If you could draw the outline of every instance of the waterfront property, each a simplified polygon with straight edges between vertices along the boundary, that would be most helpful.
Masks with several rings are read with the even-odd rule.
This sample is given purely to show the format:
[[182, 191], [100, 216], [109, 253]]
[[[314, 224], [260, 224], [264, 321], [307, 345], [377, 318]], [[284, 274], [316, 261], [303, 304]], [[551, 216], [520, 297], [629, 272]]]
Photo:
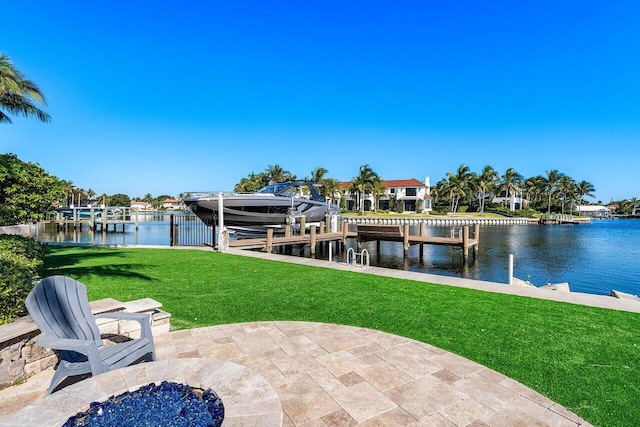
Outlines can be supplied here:
[[581, 216], [592, 218], [600, 218], [598, 219], [607, 218], [611, 218], [612, 214], [612, 210], [604, 206], [600, 205], [582, 205], [577, 207], [577, 210]]
[[[382, 181], [382, 185], [385, 189], [384, 193], [379, 196], [378, 204], [377, 208], [383, 210], [398, 210], [397, 206], [400, 204], [403, 212], [407, 212], [426, 213], [432, 211], [432, 198], [430, 194], [431, 185], [429, 177], [426, 177], [424, 183], [414, 178], [406, 179], [386, 180]], [[358, 193], [349, 191], [349, 182], [342, 182], [341, 185], [344, 196], [346, 200], [346, 210], [356, 210], [360, 202]], [[370, 211], [374, 208], [376, 201], [372, 194], [365, 194], [363, 202], [365, 211]]]

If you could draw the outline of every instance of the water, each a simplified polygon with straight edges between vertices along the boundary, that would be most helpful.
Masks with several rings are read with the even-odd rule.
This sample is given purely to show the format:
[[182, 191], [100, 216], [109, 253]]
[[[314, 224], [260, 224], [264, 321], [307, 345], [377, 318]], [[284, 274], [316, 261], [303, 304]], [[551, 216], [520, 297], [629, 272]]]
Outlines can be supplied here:
[[[475, 257], [463, 262], [461, 249], [443, 246], [425, 245], [422, 259], [418, 246], [411, 247], [407, 258], [403, 257], [402, 243], [381, 241], [379, 254], [375, 242], [362, 243], [371, 255], [371, 265], [437, 274], [507, 283], [509, 254], [514, 254], [514, 276], [539, 286], [549, 283], [569, 282], [572, 291], [608, 295], [612, 289], [634, 294], [640, 294], [640, 220], [628, 219], [595, 220], [589, 225], [503, 225], [481, 226], [480, 231], [480, 249]], [[135, 231], [135, 225], [127, 225], [125, 232], [93, 233], [86, 231], [57, 232], [55, 228], [39, 229], [38, 238], [44, 241], [110, 244], [169, 245], [169, 214], [141, 214], [139, 218], [139, 231]], [[448, 236], [452, 227], [427, 227], [427, 234], [437, 236]], [[350, 241], [347, 246], [357, 249], [355, 241]], [[418, 234], [417, 226], [411, 229], [411, 234]], [[318, 257], [323, 257], [319, 250]]]

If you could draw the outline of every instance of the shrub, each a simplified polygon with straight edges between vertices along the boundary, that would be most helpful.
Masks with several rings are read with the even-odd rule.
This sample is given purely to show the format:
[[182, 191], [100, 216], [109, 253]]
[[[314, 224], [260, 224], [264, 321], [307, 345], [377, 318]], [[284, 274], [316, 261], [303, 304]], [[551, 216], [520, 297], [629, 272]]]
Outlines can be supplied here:
[[459, 206], [457, 210], [458, 213], [466, 213], [468, 209], [468, 206], [466, 205], [461, 205], [463, 206]]
[[396, 212], [400, 214], [404, 212], [404, 202], [400, 201], [398, 202], [396, 202]]
[[28, 314], [27, 313], [24, 303], [26, 297], [33, 287], [35, 282], [42, 274], [43, 261], [47, 246], [33, 239], [10, 235], [0, 235], [0, 324], [9, 322], [14, 318]]

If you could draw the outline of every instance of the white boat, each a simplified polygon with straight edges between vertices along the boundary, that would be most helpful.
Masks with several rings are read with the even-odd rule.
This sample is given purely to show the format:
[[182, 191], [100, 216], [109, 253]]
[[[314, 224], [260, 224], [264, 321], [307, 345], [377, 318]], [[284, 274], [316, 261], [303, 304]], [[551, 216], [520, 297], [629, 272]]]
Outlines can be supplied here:
[[[297, 218], [304, 217], [307, 223], [318, 222], [324, 219], [326, 214], [336, 214], [340, 211], [336, 205], [324, 200], [316, 188], [316, 184], [306, 181], [290, 181], [269, 185], [254, 193], [245, 194], [237, 193], [222, 193], [223, 211], [224, 224], [230, 226], [274, 226], [286, 224]], [[217, 218], [219, 198], [217, 193], [205, 196], [188, 198], [184, 200], [185, 204], [205, 223], [213, 225]]]

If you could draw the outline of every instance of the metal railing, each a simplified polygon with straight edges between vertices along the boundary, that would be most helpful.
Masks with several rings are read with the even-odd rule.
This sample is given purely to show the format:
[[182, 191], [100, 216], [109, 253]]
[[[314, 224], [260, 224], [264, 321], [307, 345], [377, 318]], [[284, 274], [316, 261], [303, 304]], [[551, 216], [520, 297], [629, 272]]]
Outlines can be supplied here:
[[170, 217], [170, 246], [213, 246], [215, 242], [214, 234], [215, 230], [215, 221], [212, 219], [205, 222], [199, 218], [194, 214], [176, 215], [172, 214]]

